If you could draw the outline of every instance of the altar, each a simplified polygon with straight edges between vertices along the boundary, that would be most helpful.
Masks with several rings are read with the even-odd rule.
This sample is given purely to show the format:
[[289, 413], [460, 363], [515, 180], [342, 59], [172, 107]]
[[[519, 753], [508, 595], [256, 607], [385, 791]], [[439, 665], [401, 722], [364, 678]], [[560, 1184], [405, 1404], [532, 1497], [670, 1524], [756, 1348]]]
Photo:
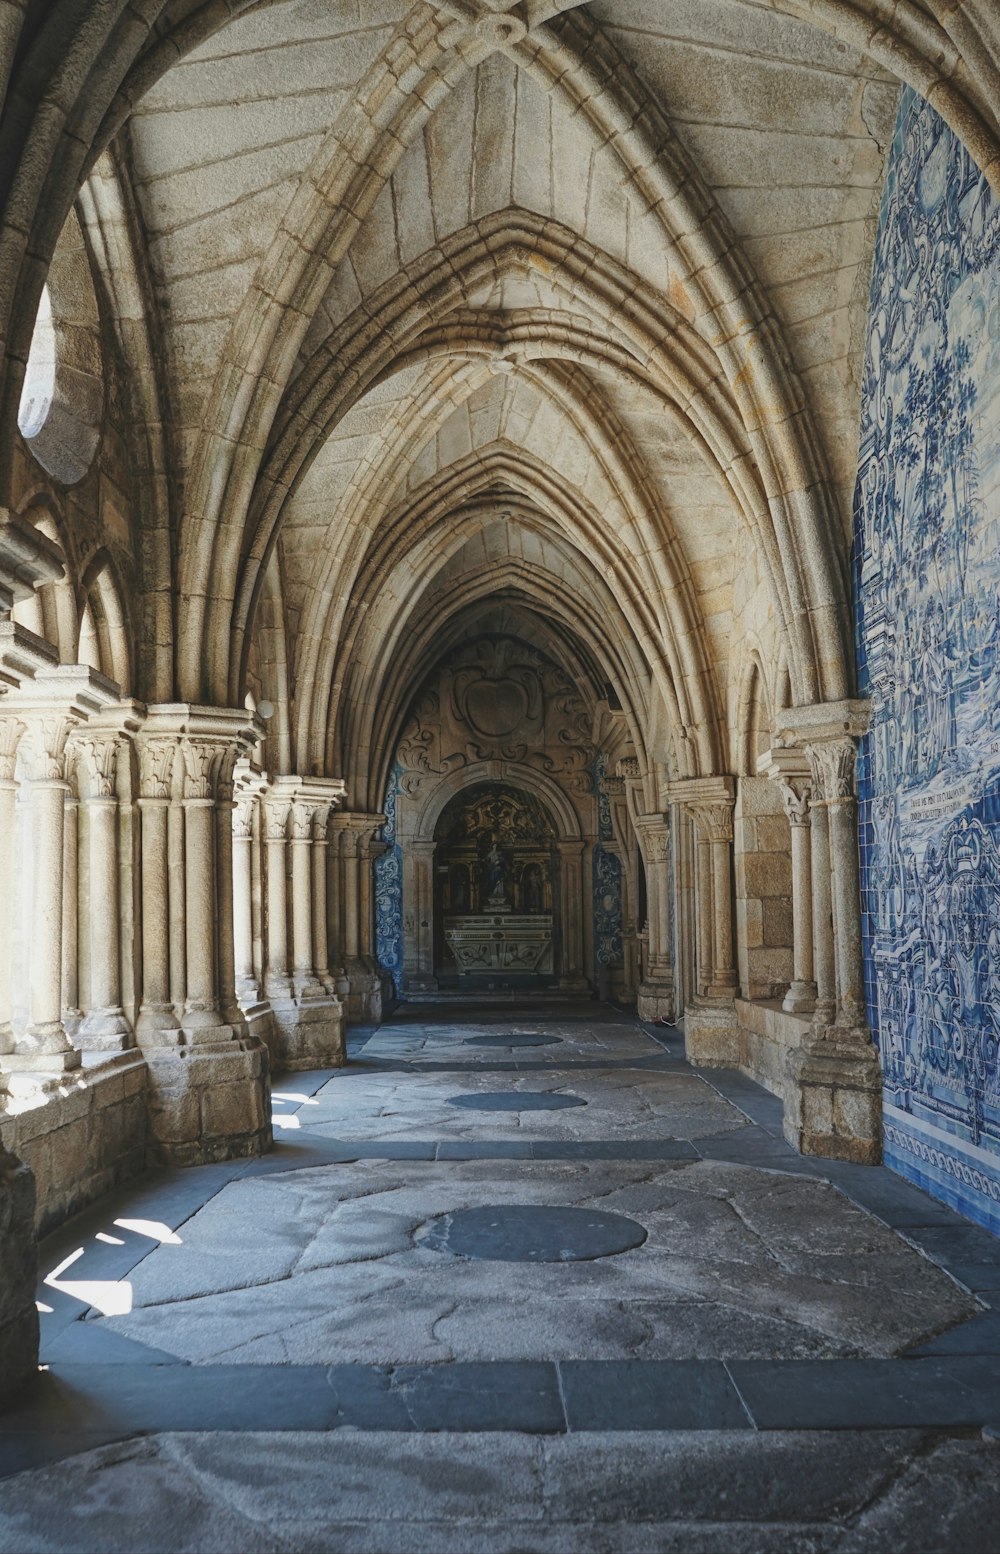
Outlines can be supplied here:
[[446, 915], [443, 921], [443, 933], [447, 964], [442, 969], [445, 978], [451, 973], [480, 982], [486, 979], [536, 978], [555, 975], [553, 917], [551, 913], [522, 914], [496, 913], [471, 915]]

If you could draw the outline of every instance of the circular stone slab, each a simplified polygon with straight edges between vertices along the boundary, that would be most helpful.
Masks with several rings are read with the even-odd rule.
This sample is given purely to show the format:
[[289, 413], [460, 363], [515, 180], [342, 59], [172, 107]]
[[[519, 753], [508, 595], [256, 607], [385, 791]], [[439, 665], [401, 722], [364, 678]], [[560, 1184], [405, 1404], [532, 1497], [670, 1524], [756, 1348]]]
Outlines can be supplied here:
[[487, 1111], [537, 1111], [562, 1109], [587, 1105], [586, 1101], [576, 1095], [539, 1092], [514, 1092], [506, 1091], [462, 1094], [448, 1099], [448, 1104], [467, 1109]]
[[616, 1255], [639, 1246], [647, 1239], [647, 1230], [634, 1220], [616, 1214], [573, 1207], [522, 1205], [500, 1205], [461, 1210], [429, 1222], [416, 1233], [419, 1245], [467, 1259], [521, 1262], [561, 1262], [596, 1259]]
[[473, 1046], [494, 1048], [501, 1047], [536, 1047], [561, 1043], [562, 1038], [537, 1034], [510, 1033], [506, 1035], [495, 1036], [491, 1035], [479, 1036], [464, 1039], [464, 1044]]

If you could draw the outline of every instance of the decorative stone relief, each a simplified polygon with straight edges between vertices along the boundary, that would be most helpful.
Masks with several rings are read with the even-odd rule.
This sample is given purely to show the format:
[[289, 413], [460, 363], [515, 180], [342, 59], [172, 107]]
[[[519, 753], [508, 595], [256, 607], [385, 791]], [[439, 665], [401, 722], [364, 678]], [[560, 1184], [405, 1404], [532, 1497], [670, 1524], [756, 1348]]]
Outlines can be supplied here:
[[980, 1221], [1000, 1230], [1000, 613], [996, 579], [1000, 516], [1000, 212], [984, 178], [938, 114], [908, 88], [901, 98], [876, 243], [862, 399], [861, 450], [855, 500], [855, 564], [859, 690], [871, 698], [873, 723], [860, 749], [861, 853], [868, 1015], [882, 1052], [886, 1162]]
[[443, 662], [435, 680], [420, 696], [398, 746], [401, 792], [415, 797], [425, 775], [440, 776], [482, 760], [515, 761], [557, 777], [578, 793], [590, 792], [589, 764], [592, 758], [591, 717], [573, 682], [539, 651], [517, 639], [498, 634], [464, 645]]

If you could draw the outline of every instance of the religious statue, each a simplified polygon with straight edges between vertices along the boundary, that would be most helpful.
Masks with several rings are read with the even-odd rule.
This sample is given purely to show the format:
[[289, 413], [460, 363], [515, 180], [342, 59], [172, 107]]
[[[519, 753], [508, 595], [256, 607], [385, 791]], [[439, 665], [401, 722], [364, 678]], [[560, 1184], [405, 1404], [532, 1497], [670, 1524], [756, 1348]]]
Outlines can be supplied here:
[[505, 870], [503, 856], [499, 847], [494, 840], [485, 857], [486, 897], [486, 908], [494, 908], [507, 905], [504, 877]]

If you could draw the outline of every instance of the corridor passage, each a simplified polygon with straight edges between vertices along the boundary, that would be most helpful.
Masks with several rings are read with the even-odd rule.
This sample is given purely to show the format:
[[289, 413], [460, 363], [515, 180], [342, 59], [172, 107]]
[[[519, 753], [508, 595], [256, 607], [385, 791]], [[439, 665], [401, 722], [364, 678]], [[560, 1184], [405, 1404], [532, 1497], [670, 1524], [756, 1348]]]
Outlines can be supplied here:
[[0, 1419], [0, 1551], [356, 1551], [360, 1554], [724, 1551], [996, 1550], [1000, 1510], [1000, 1448], [983, 1429], [1000, 1416], [1000, 1242], [886, 1171], [798, 1157], [782, 1140], [780, 1103], [735, 1072], [691, 1070], [678, 1037], [591, 1002], [406, 1005], [381, 1028], [353, 1033], [347, 1069], [280, 1076], [274, 1082], [276, 1148], [265, 1159], [148, 1175], [68, 1224], [42, 1245], [42, 1376], [20, 1408]]

